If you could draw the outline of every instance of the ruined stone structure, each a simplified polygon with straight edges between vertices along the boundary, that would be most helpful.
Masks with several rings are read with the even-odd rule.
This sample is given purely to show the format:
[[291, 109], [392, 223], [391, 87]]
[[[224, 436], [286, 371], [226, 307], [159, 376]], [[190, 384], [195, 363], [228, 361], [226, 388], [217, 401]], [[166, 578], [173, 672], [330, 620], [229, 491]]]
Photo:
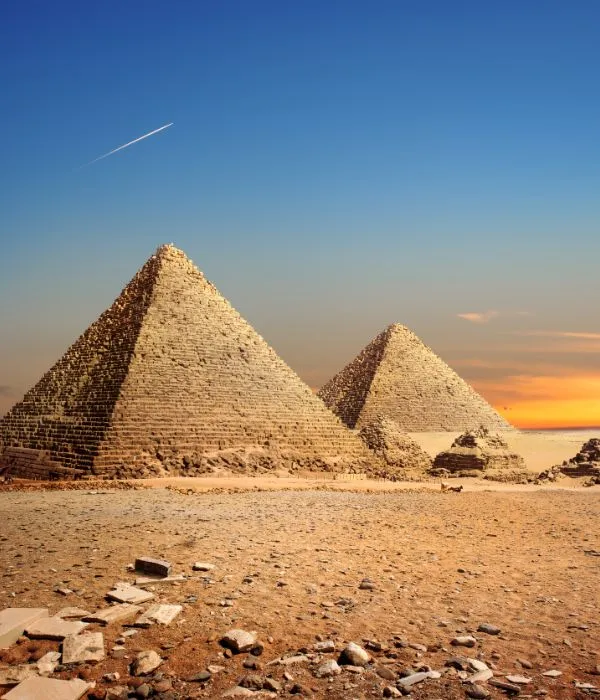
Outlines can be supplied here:
[[511, 470], [515, 473], [525, 472], [525, 465], [521, 456], [511, 451], [507, 443], [499, 435], [490, 433], [486, 428], [479, 428], [478, 430], [466, 432], [455, 439], [450, 449], [437, 455], [433, 463], [433, 474], [447, 473], [452, 474], [467, 474], [471, 472], [494, 472]]
[[258, 469], [278, 467], [362, 471], [377, 461], [357, 437], [340, 422], [238, 313], [182, 252], [172, 246], [163, 246], [149, 259], [110, 308], [66, 351], [65, 355], [0, 421], [0, 445], [46, 451], [46, 458], [65, 467], [100, 476], [143, 476], [166, 473], [196, 474], [222, 467], [230, 469]]
[[350, 427], [360, 427], [372, 421], [380, 414], [392, 419], [406, 432], [442, 431], [460, 431], [474, 429], [481, 425], [487, 428], [504, 430], [512, 428], [474, 389], [463, 380], [410, 330], [399, 324], [393, 324], [376, 337], [357, 357], [326, 384], [317, 395]]
[[571, 477], [590, 477], [600, 483], [600, 438], [592, 438], [583, 445], [579, 453], [559, 467], [560, 472]]
[[416, 442], [400, 430], [399, 426], [393, 421], [383, 416], [377, 416], [373, 421], [363, 426], [359, 431], [359, 435], [365, 444], [382, 459], [386, 466], [386, 472], [388, 476], [394, 476], [398, 478], [416, 478], [425, 476], [432, 465], [432, 459]]

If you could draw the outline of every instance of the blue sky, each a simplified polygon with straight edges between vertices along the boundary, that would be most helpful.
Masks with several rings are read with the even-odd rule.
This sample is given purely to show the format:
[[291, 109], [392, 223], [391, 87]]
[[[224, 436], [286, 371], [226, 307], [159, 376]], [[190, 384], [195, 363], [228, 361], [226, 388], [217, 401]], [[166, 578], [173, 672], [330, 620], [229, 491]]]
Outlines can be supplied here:
[[[600, 91], [600, 4], [594, 1], [454, 1], [290, 2], [39, 2], [24, 1], [4, 6], [0, 27], [1, 133], [0, 144], [0, 379], [6, 409], [112, 300], [158, 244], [172, 241], [184, 250], [311, 386], [323, 383], [389, 322], [405, 322], [482, 391], [498, 392], [497, 380], [509, 383], [543, 365], [548, 376], [600, 376], [598, 339], [539, 333], [600, 333], [597, 308], [600, 207]], [[175, 126], [84, 169], [77, 167], [169, 121]], [[485, 322], [466, 320], [456, 314], [498, 312]], [[547, 351], [548, 339], [559, 342], [561, 350]]]

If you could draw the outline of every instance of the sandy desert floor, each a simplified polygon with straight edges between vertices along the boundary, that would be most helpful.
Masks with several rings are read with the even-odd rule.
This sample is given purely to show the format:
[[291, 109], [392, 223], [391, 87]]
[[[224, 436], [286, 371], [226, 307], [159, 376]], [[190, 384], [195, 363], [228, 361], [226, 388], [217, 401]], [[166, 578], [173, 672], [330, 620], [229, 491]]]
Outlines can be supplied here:
[[[183, 604], [183, 613], [170, 625], [141, 630], [124, 641], [125, 652], [110, 651], [126, 628], [118, 622], [103, 629], [108, 657], [102, 662], [58, 673], [58, 677], [81, 676], [99, 681], [93, 697], [101, 697], [108, 687], [142, 681], [130, 679], [128, 665], [140, 650], [154, 649], [164, 660], [157, 674], [146, 680], [158, 698], [218, 698], [241, 682], [256, 686], [269, 677], [282, 687], [277, 695], [343, 699], [381, 697], [400, 675], [426, 667], [441, 672], [441, 678], [426, 680], [412, 688], [412, 698], [465, 698], [467, 689], [460, 677], [470, 675], [446, 664], [453, 657], [482, 659], [500, 680], [513, 673], [532, 680], [521, 688], [521, 697], [584, 698], [594, 691], [575, 688], [576, 681], [600, 688], [600, 575], [600, 486], [586, 489], [491, 488], [489, 483], [455, 495], [431, 491], [366, 492], [318, 490], [181, 493], [174, 489], [96, 490], [0, 493], [0, 607], [49, 606], [51, 614], [68, 605], [93, 610], [106, 606], [105, 595], [115, 582], [136, 579], [126, 568], [139, 555], [167, 558], [186, 581], [152, 586], [156, 602]], [[373, 661], [359, 673], [346, 670], [330, 679], [314, 676], [319, 664], [335, 658], [350, 639], [367, 648]], [[261, 656], [230, 655], [218, 644], [222, 634], [234, 627], [256, 632], [265, 649]], [[0, 665], [38, 658], [44, 650], [59, 650], [59, 642], [29, 641], [0, 653]], [[453, 637], [472, 634], [476, 640], [474, 648], [452, 647]], [[334, 640], [337, 652], [314, 654], [316, 640]], [[202, 683], [188, 680], [210, 666], [223, 667]], [[481, 623], [496, 625], [502, 631], [496, 637], [477, 630]], [[209, 573], [191, 571], [196, 560], [215, 564]], [[507, 697], [503, 691], [484, 682], [480, 685], [493, 697]], [[102, 681], [103, 674], [118, 671], [119, 682]], [[271, 663], [289, 655], [302, 657], [287, 664]], [[549, 669], [563, 673], [555, 679], [541, 675]], [[351, 489], [368, 486], [349, 482], [337, 486]], [[359, 587], [364, 578], [372, 580], [372, 589]], [[66, 596], [54, 591], [59, 587], [74, 591]]]

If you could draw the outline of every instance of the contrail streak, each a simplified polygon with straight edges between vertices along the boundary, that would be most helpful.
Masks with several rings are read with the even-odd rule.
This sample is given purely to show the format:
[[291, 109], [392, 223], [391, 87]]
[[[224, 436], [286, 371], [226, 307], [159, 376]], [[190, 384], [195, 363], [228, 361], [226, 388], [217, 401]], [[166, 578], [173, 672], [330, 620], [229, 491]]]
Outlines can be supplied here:
[[97, 158], [79, 167], [81, 168], [86, 167], [136, 143], [172, 126], [175, 123], [169, 123], [131, 141], [114, 149], [109, 152], [104, 154]]

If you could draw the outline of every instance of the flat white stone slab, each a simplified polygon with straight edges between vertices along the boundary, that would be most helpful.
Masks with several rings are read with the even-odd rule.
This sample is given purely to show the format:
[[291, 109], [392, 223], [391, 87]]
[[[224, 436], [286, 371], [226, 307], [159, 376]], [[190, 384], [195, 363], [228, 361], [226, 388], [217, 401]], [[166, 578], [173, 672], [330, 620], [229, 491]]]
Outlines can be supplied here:
[[80, 700], [93, 685], [79, 679], [75, 679], [68, 681], [38, 677], [30, 677], [21, 683], [3, 696], [4, 700]]
[[206, 572], [211, 571], [215, 569], [215, 565], [211, 563], [205, 562], [195, 562], [192, 567], [194, 571], [201, 571]]
[[108, 598], [121, 603], [129, 603], [138, 604], [146, 602], [154, 598], [153, 594], [149, 592], [130, 585], [123, 586], [117, 586], [107, 594]]
[[154, 576], [147, 576], [136, 578], [135, 583], [136, 586], [141, 586], [157, 584], [168, 583], [181, 582], [187, 580], [187, 577], [181, 574], [177, 575], [164, 577]]
[[123, 620], [133, 616], [141, 611], [141, 607], [127, 603], [123, 603], [105, 608], [88, 615], [84, 618], [85, 622], [97, 623], [107, 625], [117, 621]]
[[86, 633], [65, 637], [62, 648], [62, 663], [66, 664], [90, 662], [97, 662], [104, 659], [104, 637], [100, 631], [95, 633]]
[[31, 638], [38, 639], [62, 640], [67, 636], [77, 634], [87, 627], [87, 623], [79, 621], [69, 621], [56, 617], [47, 617], [38, 620], [27, 626], [24, 633]]
[[28, 625], [43, 617], [48, 617], [48, 609], [44, 608], [8, 608], [0, 611], [0, 649], [8, 647], [15, 642], [21, 636]]
[[22, 664], [12, 667], [0, 669], [0, 686], [15, 686], [30, 677], [38, 675], [38, 667], [34, 664]]
[[137, 627], [148, 627], [155, 624], [169, 625], [182, 610], [182, 605], [158, 604], [153, 605], [135, 621], [134, 625]]
[[68, 620], [73, 619], [78, 620], [90, 615], [90, 612], [81, 608], [75, 607], [66, 607], [55, 613], [55, 617], [59, 617]]

